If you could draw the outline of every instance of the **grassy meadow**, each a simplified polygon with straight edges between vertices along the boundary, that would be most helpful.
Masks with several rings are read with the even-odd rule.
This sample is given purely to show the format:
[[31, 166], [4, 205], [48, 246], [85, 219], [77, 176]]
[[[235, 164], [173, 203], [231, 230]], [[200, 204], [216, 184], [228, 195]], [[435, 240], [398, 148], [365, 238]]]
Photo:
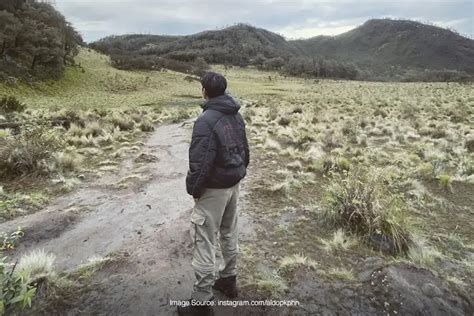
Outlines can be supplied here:
[[[0, 130], [0, 139], [4, 148], [0, 168], [3, 172], [0, 186], [3, 199], [0, 203], [0, 219], [5, 220], [30, 213], [44, 206], [53, 197], [71, 190], [90, 176], [116, 171], [118, 160], [131, 152], [139, 152], [143, 144], [142, 139], [145, 134], [153, 131], [155, 124], [165, 122], [177, 122], [195, 115], [199, 112], [200, 91], [196, 81], [183, 81], [184, 75], [170, 72], [151, 73], [129, 72], [117, 70], [111, 67], [107, 57], [84, 48], [76, 58], [77, 66], [67, 68], [64, 78], [58, 81], [41, 82], [29, 85], [21, 82], [16, 88], [0, 84], [0, 96], [13, 96], [26, 108], [21, 112], [9, 111], [0, 116], [0, 122], [18, 122], [24, 125], [17, 137], [12, 136], [17, 132], [14, 128]], [[43, 186], [44, 176], [48, 176], [49, 186]]]
[[[229, 92], [240, 100], [243, 106], [241, 112], [247, 123], [247, 133], [251, 143], [251, 166], [244, 186], [246, 191], [245, 212], [254, 219], [258, 242], [242, 243], [242, 287], [268, 297], [281, 297], [285, 293], [294, 291], [295, 278], [303, 272], [309, 281], [315, 278], [329, 282], [357, 283], [370, 258], [376, 258], [384, 266], [402, 262], [431, 270], [462, 293], [473, 287], [474, 235], [474, 90], [471, 85], [452, 83], [390, 83], [308, 79], [284, 77], [275, 72], [213, 66], [213, 70], [222, 72], [229, 81]], [[24, 123], [19, 134], [13, 130], [0, 130], [1, 149], [0, 220], [4, 221], [42, 209], [52, 198], [93, 180], [96, 176], [115, 171], [119, 161], [131, 153], [138, 153], [147, 134], [153, 131], [154, 125], [181, 121], [199, 114], [200, 84], [183, 74], [171, 72], [131, 72], [112, 69], [106, 56], [83, 49], [76, 60], [78, 66], [68, 68], [62, 80], [12, 87], [0, 85], [0, 95], [13, 95], [27, 107], [22, 113], [5, 113], [0, 120]]]
[[364, 260], [382, 257], [383, 264], [406, 263], [429, 269], [465, 291], [472, 285], [474, 250], [474, 235], [472, 231], [474, 208], [474, 92], [471, 85], [447, 83], [393, 83], [298, 79], [282, 77], [274, 73], [219, 69], [230, 79], [232, 92], [244, 100], [245, 107], [242, 112], [248, 123], [248, 133], [253, 145], [253, 162], [250, 172], [250, 210], [261, 224], [258, 244], [243, 245], [247, 260], [243, 275], [250, 273], [249, 284], [271, 295], [282, 295], [294, 281], [294, 270], [308, 270], [315, 278], [357, 283], [357, 275], [364, 270]]

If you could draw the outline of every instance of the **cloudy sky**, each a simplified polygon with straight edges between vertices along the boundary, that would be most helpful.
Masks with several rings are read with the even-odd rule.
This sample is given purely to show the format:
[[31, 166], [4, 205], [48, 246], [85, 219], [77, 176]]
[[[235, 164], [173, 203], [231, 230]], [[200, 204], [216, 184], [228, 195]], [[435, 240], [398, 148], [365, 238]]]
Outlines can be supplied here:
[[202, 0], [56, 0], [56, 6], [81, 33], [88, 42], [113, 34], [142, 33], [180, 35], [191, 34], [204, 30], [220, 28], [241, 22], [264, 28], [281, 34], [288, 38], [306, 38], [322, 34], [333, 35], [344, 32], [359, 25], [368, 19], [384, 17], [414, 19], [421, 22], [429, 22], [437, 25], [454, 29], [463, 35], [474, 38], [474, 0], [332, 0], [222, 0], [218, 1]]

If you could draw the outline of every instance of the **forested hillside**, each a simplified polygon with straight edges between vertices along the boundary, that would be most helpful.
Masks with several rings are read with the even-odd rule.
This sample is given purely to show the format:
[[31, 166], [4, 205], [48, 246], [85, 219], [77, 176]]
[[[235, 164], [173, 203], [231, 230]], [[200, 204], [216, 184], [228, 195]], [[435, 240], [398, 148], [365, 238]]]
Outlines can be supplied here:
[[73, 62], [73, 58], [77, 53], [79, 45], [83, 44], [82, 38], [65, 18], [50, 4], [33, 0], [1, 0], [0, 5], [0, 79], [6, 80], [27, 79], [37, 79], [57, 78], [61, 76], [65, 65]]
[[300, 40], [291, 42], [309, 57], [316, 55], [326, 58], [334, 58], [338, 60], [350, 60], [362, 69], [368, 71], [366, 77], [376, 77], [400, 79], [404, 76], [429, 76], [433, 79], [443, 80], [455, 76], [462, 78], [474, 73], [474, 41], [449, 30], [434, 26], [407, 20], [373, 19], [352, 30], [337, 36], [319, 36], [305, 40]]
[[266, 30], [243, 24], [239, 24], [222, 30], [208, 31], [186, 36], [128, 35], [107, 37], [91, 44], [92, 47], [111, 56], [115, 66], [124, 69], [138, 69], [175, 68], [180, 71], [187, 69], [178, 65], [196, 63], [213, 63], [244, 66], [252, 65], [269, 70], [278, 70], [286, 74], [299, 76], [341, 78], [369, 80], [422, 80], [436, 81], [467, 80], [473, 77], [474, 69], [474, 41], [449, 30], [412, 21], [384, 19], [371, 20], [352, 30], [337, 36], [320, 36], [305, 40], [287, 41], [284, 37]]
[[114, 66], [121, 69], [153, 69], [166, 68], [174, 70], [199, 74], [207, 63], [243, 66], [253, 65], [259, 68], [269, 70], [280, 70], [289, 75], [327, 77], [355, 79], [358, 71], [354, 65], [346, 62], [340, 62], [327, 58], [323, 60], [315, 56], [311, 58], [304, 58], [303, 51], [281, 36], [263, 29], [244, 24], [239, 24], [222, 30], [212, 31], [205, 31], [194, 35], [182, 36], [134, 35], [110, 36], [91, 44], [92, 48], [111, 56]]

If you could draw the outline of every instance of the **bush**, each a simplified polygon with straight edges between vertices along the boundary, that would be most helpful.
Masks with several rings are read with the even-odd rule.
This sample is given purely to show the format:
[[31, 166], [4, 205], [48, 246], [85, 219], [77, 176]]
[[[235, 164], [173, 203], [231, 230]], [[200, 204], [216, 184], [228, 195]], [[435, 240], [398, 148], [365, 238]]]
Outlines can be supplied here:
[[324, 216], [331, 223], [338, 227], [345, 228], [354, 233], [361, 235], [366, 241], [383, 240], [391, 244], [396, 253], [402, 253], [408, 250], [410, 239], [410, 227], [409, 220], [406, 214], [406, 207], [399, 195], [391, 191], [381, 170], [369, 170], [361, 168], [356, 168], [344, 174], [335, 174], [332, 182], [325, 193], [324, 204]]
[[451, 181], [452, 183], [452, 181], [450, 176], [445, 174], [439, 176], [439, 183], [442, 188], [447, 191], [451, 191], [452, 189]]
[[26, 106], [23, 104], [13, 96], [4, 96], [0, 101], [0, 112], [5, 113], [18, 112], [22, 112], [25, 110]]
[[56, 152], [62, 147], [63, 143], [54, 130], [44, 125], [37, 126], [24, 126], [20, 134], [5, 138], [0, 139], [0, 175], [20, 176], [34, 174], [42, 174], [50, 172], [48, 162], [53, 159]]
[[9, 269], [9, 264], [5, 262], [6, 258], [0, 258], [0, 281], [1, 285], [0, 306], [0, 315], [3, 315], [7, 310], [11, 310], [17, 307], [24, 308], [31, 305], [32, 299], [37, 289], [31, 285], [27, 276], [26, 273], [15, 271], [16, 265], [14, 265], [12, 269]]
[[118, 115], [120, 114], [113, 115], [113, 117], [111, 119], [112, 124], [116, 127], [118, 127], [121, 131], [125, 131], [132, 130], [134, 126], [134, 121], [129, 117], [122, 113], [122, 114]]
[[140, 130], [144, 132], [150, 132], [154, 131], [154, 126], [152, 121], [148, 119], [144, 119], [139, 126]]

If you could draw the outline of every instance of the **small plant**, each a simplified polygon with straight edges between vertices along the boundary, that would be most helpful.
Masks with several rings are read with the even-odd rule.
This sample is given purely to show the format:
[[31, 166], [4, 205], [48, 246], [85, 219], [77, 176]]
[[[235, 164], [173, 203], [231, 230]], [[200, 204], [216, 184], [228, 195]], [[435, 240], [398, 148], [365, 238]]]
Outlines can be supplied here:
[[290, 273], [293, 271], [298, 268], [303, 268], [313, 270], [317, 267], [317, 263], [313, 260], [301, 254], [295, 254], [293, 255], [284, 257], [280, 262], [280, 269], [284, 274]]
[[27, 307], [31, 307], [32, 298], [33, 298], [36, 292], [36, 288], [30, 284], [30, 280], [25, 273], [16, 270], [17, 264], [14, 264], [10, 270], [11, 265], [6, 262], [6, 258], [0, 258], [0, 287], [1, 285], [0, 294], [1, 292], [0, 301], [0, 316], [18, 307], [23, 309]]
[[31, 280], [34, 281], [46, 277], [50, 276], [55, 274], [54, 268], [55, 255], [46, 253], [43, 249], [40, 250], [35, 250], [28, 254], [21, 257], [17, 269], [21, 272]]
[[79, 157], [79, 156], [73, 154], [67, 153], [61, 153], [63, 152], [56, 154], [55, 157], [57, 163], [61, 170], [70, 171], [74, 171], [74, 170], [78, 169], [82, 161]]
[[271, 297], [279, 297], [287, 291], [288, 286], [282, 277], [275, 272], [271, 273], [265, 273], [261, 275], [256, 278], [255, 284], [258, 290]]
[[73, 135], [71, 136], [76, 136], [81, 137], [84, 133], [83, 128], [80, 126], [72, 122], [68, 130], [68, 134]]
[[342, 227], [362, 236], [369, 242], [374, 235], [381, 236], [392, 243], [397, 253], [406, 252], [409, 247], [411, 226], [407, 214], [405, 205], [399, 195], [391, 191], [392, 186], [388, 186], [382, 170], [374, 169], [368, 170], [360, 167], [343, 174], [335, 174], [332, 182], [324, 194], [324, 216], [327, 221], [338, 227]]
[[413, 242], [408, 252], [408, 258], [414, 263], [424, 267], [433, 267], [438, 259], [442, 258], [443, 256], [437, 249], [432, 246], [428, 245], [426, 239], [416, 234], [413, 234], [412, 237]]
[[91, 121], [87, 123], [83, 131], [83, 135], [86, 136], [98, 137], [99, 136], [103, 134], [103, 130], [100, 125], [98, 121]]
[[27, 107], [13, 96], [4, 96], [0, 101], [0, 112], [6, 113], [19, 112], [23, 112], [25, 109]]
[[337, 170], [342, 171], [349, 171], [351, 164], [350, 160], [347, 159], [343, 157], [339, 157], [336, 162], [336, 166]]
[[354, 279], [354, 276], [352, 270], [349, 270], [345, 268], [331, 268], [327, 273], [326, 271], [326, 275], [332, 278], [339, 279], [337, 280], [349, 281]]
[[442, 188], [446, 191], [452, 191], [452, 181], [450, 176], [446, 174], [444, 174], [439, 176], [439, 183]]
[[10, 234], [4, 233], [0, 236], [3, 240], [2, 244], [0, 247], [0, 251], [8, 250], [13, 249], [15, 248], [19, 241], [24, 235], [24, 233], [20, 227], [18, 227], [16, 231], [15, 231]]
[[431, 179], [434, 177], [435, 171], [433, 166], [432, 163], [428, 162], [426, 162], [421, 164], [420, 164], [417, 169], [418, 169], [417, 172], [420, 178], [427, 180]]
[[332, 252], [340, 250], [346, 250], [352, 247], [357, 243], [356, 239], [355, 239], [350, 236], [346, 235], [342, 229], [338, 229], [335, 233], [334, 231], [333, 237], [329, 240], [321, 239], [321, 241], [323, 244], [323, 249], [324, 249], [329, 252]]

